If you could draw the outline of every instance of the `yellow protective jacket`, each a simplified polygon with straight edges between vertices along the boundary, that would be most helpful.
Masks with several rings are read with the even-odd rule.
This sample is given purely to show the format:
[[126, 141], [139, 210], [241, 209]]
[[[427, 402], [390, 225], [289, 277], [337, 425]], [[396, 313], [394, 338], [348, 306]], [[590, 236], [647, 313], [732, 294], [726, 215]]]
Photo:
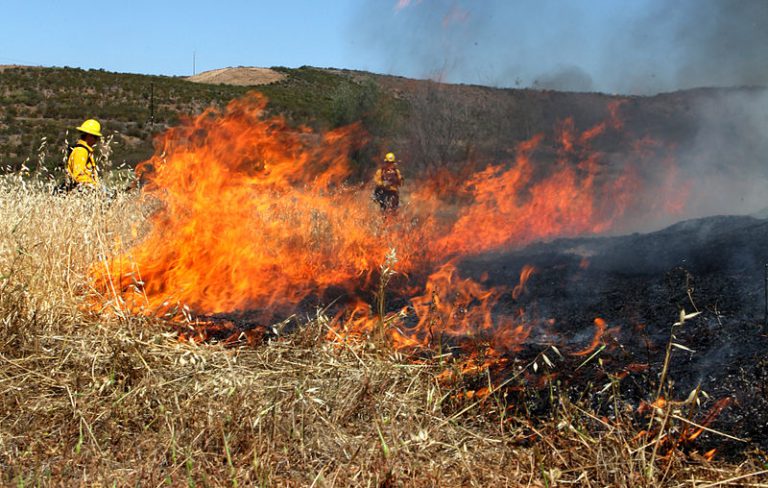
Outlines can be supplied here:
[[70, 154], [67, 163], [67, 173], [70, 180], [75, 183], [97, 186], [98, 180], [97, 169], [93, 153], [94, 149], [82, 140], [79, 140]]
[[399, 187], [403, 184], [404, 180], [401, 173], [397, 167], [382, 167], [377, 170], [374, 176], [374, 182], [377, 188], [381, 188], [390, 191], [397, 191]]

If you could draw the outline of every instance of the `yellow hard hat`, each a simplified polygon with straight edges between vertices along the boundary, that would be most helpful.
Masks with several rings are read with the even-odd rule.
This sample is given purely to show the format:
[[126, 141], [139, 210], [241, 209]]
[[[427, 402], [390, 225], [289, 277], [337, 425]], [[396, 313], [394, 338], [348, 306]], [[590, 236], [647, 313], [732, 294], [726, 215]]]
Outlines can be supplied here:
[[101, 130], [101, 126], [99, 122], [94, 119], [89, 119], [84, 122], [78, 127], [75, 129], [81, 132], [99, 137], [102, 137]]
[[396, 162], [396, 158], [394, 153], [390, 152], [386, 154], [384, 159], [386, 163], [387, 162]]

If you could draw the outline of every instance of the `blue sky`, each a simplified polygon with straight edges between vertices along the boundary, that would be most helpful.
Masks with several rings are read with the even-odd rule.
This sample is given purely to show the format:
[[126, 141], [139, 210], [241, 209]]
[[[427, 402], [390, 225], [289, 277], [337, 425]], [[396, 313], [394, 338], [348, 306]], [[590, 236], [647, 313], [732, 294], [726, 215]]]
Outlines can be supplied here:
[[191, 75], [193, 51], [196, 55], [197, 72], [228, 66], [312, 66], [361, 69], [420, 78], [435, 77], [448, 81], [480, 84], [629, 93], [644, 93], [707, 85], [762, 84], [768, 79], [768, 0], [510, 0], [411, 0], [403, 10], [395, 8], [399, 0], [267, 1], [111, 1], [94, 3], [92, 8], [53, 0], [2, 1], [5, 14], [0, 19], [0, 63], [101, 68], [113, 71], [175, 75]]
[[289, 0], [277, 2], [255, 1], [115, 1], [96, 2], [96, 9], [84, 9], [70, 2], [30, 0], [23, 2], [14, 2], [10, 9], [13, 14], [0, 17], [0, 63], [17, 63], [51, 66], [74, 66], [130, 72], [181, 75], [191, 74], [193, 50], [196, 54], [198, 71], [234, 65], [271, 66], [275, 65], [296, 66], [306, 64], [339, 66], [350, 62], [348, 45], [354, 40], [346, 35], [354, 0], [335, 0], [324, 5], [320, 2]]

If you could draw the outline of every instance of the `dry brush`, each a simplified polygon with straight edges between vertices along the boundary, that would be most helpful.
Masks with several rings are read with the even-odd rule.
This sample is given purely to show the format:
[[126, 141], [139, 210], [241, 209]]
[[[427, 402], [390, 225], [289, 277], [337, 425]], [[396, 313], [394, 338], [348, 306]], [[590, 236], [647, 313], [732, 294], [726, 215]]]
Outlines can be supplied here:
[[92, 193], [52, 196], [45, 186], [10, 177], [1, 182], [0, 203], [0, 484], [22, 486], [286, 486], [721, 486], [733, 484], [761, 486], [759, 458], [750, 457], [738, 464], [676, 456], [650, 461], [651, 446], [645, 449], [630, 426], [596, 416], [585, 407], [560, 398], [549, 421], [506, 417], [503, 392], [476, 401], [461, 395], [461, 381], [447, 385], [437, 379], [444, 367], [437, 362], [418, 363], [376, 341], [340, 345], [327, 342], [328, 320], [320, 314], [308, 318], [296, 332], [256, 348], [182, 342], [175, 328], [155, 319], [104, 314], [92, 305], [104, 301], [90, 285], [89, 273], [120, 246], [139, 235], [149, 206], [136, 195], [122, 193], [110, 200]]

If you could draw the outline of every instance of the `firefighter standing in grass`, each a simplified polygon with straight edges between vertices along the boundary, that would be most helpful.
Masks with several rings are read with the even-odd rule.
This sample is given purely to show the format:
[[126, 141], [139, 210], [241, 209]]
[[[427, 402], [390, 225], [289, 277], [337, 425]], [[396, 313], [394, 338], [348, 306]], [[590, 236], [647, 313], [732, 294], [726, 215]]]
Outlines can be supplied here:
[[77, 188], [92, 188], [94, 189], [99, 187], [99, 180], [97, 172], [97, 168], [94, 157], [94, 146], [102, 136], [100, 123], [93, 119], [88, 119], [75, 129], [80, 132], [80, 137], [76, 144], [72, 147], [68, 157], [66, 169], [67, 173], [67, 190], [71, 190]]
[[397, 165], [397, 161], [394, 153], [388, 152], [384, 159], [384, 165], [377, 170], [374, 177], [375, 188], [374, 193], [374, 200], [380, 205], [383, 212], [395, 213], [399, 206], [399, 187], [403, 184], [404, 180]]

